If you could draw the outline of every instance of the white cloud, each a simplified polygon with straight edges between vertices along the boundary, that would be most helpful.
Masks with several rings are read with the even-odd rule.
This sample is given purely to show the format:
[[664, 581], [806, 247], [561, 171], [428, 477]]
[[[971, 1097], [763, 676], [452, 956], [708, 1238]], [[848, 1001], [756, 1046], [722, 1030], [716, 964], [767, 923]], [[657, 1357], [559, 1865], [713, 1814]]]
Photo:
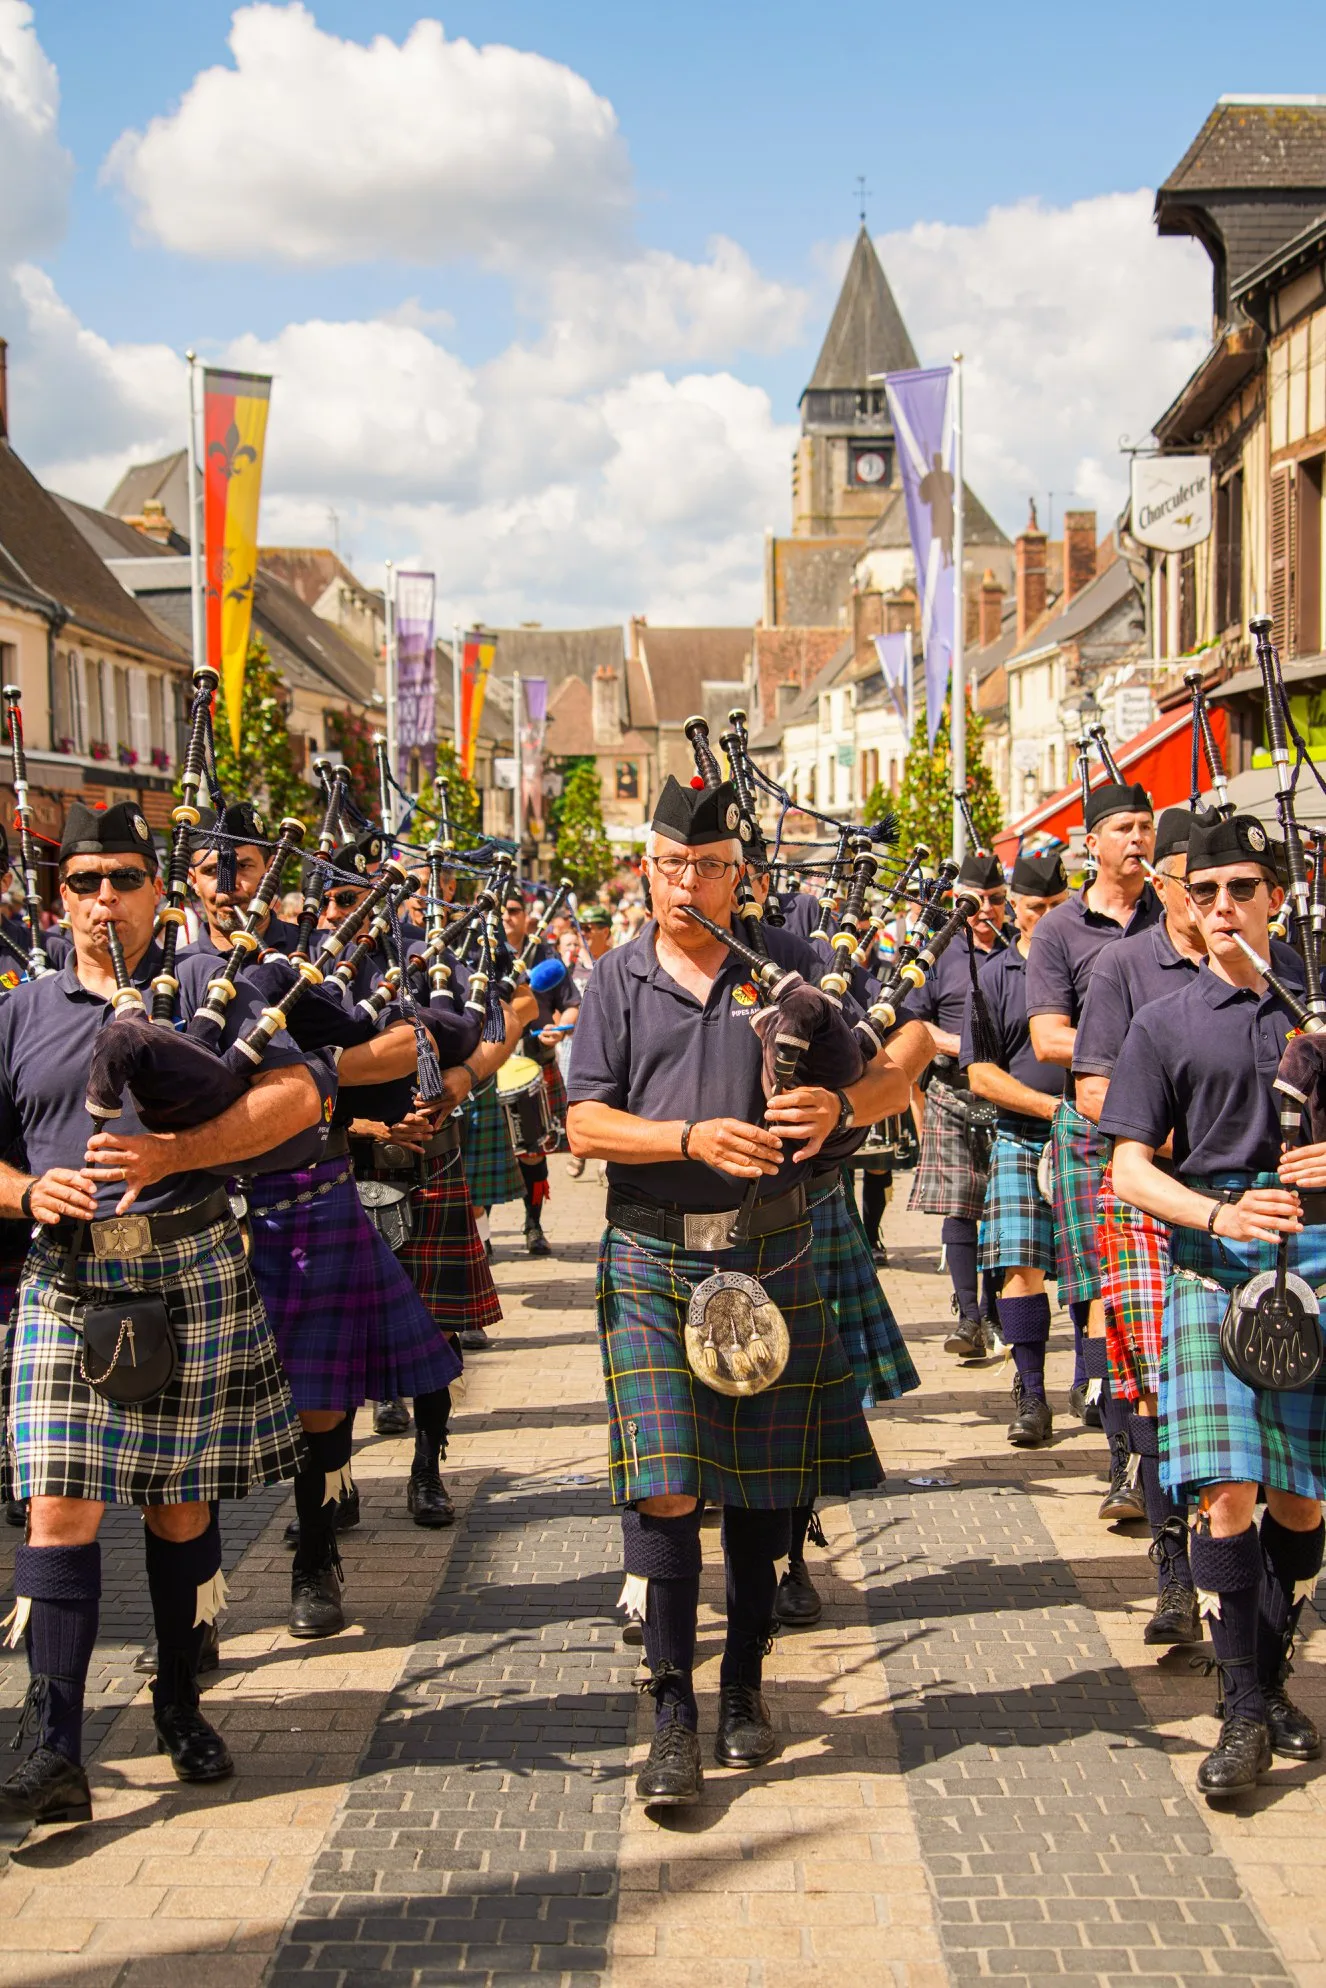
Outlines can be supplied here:
[[144, 234], [178, 252], [230, 258], [269, 257], [322, 266], [390, 257], [425, 263], [466, 255], [503, 263], [613, 245], [630, 207], [630, 168], [612, 107], [577, 73], [538, 54], [446, 38], [441, 22], [421, 18], [400, 45], [381, 34], [365, 45], [324, 32], [304, 5], [259, 3], [236, 11], [228, 38], [235, 65], [201, 71], [175, 110], [120, 138], [105, 163], [105, 176], [124, 187]]
[[57, 72], [39, 45], [28, 0], [0, 0], [0, 263], [51, 247], [63, 230], [67, 194], [72, 175], [72, 160], [59, 143], [57, 133], [59, 97]]
[[1065, 501], [1095, 503], [1103, 525], [1122, 504], [1128, 476], [1119, 438], [1141, 441], [1210, 343], [1210, 264], [1196, 243], [1158, 238], [1151, 218], [1153, 195], [1145, 189], [1083, 200], [1059, 209], [1032, 202], [992, 210], [972, 228], [927, 222], [878, 240], [879, 252], [923, 363], [939, 363], [961, 349], [965, 360], [967, 480], [1005, 527], [1014, 532], [1026, 521], [1028, 496], [1054, 491], [1056, 527]]

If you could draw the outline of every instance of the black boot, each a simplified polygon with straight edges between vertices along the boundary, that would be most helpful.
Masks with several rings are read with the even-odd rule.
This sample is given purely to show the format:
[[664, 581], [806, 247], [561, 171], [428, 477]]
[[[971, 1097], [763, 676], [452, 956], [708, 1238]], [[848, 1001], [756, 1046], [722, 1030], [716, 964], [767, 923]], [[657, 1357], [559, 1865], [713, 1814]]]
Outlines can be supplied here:
[[[1269, 1729], [1266, 1723], [1237, 1715], [1223, 1717], [1219, 1738], [1215, 1746], [1198, 1767], [1196, 1779], [1197, 1789], [1211, 1800], [1228, 1799], [1252, 1790], [1273, 1762]], [[1224, 1700], [1216, 1708], [1220, 1714]]]
[[992, 1336], [985, 1321], [978, 1317], [958, 1314], [956, 1323], [944, 1340], [944, 1350], [967, 1362], [983, 1361], [987, 1356], [992, 1342]]
[[1014, 1412], [1007, 1429], [1007, 1439], [1012, 1446], [1031, 1448], [1039, 1447], [1049, 1441], [1053, 1432], [1053, 1417], [1046, 1400], [1027, 1391], [1020, 1376], [1015, 1376], [1012, 1395]]
[[416, 1525], [430, 1529], [449, 1528], [455, 1521], [455, 1508], [440, 1475], [439, 1464], [445, 1453], [450, 1406], [450, 1390], [444, 1388], [415, 1400], [416, 1438], [414, 1456], [407, 1494], [407, 1507]]
[[1189, 1539], [1189, 1556], [1194, 1583], [1202, 1594], [1215, 1597], [1208, 1610], [1210, 1633], [1215, 1655], [1211, 1665], [1220, 1675], [1220, 1693], [1215, 1710], [1223, 1722], [1217, 1744], [1197, 1771], [1197, 1787], [1210, 1799], [1226, 1799], [1251, 1790], [1270, 1765], [1272, 1756], [1264, 1695], [1258, 1673], [1257, 1649], [1264, 1574], [1261, 1544], [1253, 1527], [1231, 1538], [1214, 1538], [1201, 1520]]
[[334, 1521], [349, 1465], [352, 1430], [348, 1419], [326, 1431], [305, 1431], [309, 1461], [296, 1477], [294, 1487], [299, 1526], [299, 1541], [292, 1570], [291, 1606], [288, 1624], [291, 1635], [304, 1641], [334, 1634], [346, 1626], [341, 1597], [342, 1575]]
[[226, 1743], [200, 1712], [197, 1674], [204, 1634], [215, 1609], [224, 1602], [224, 1585], [218, 1581], [222, 1557], [217, 1508], [214, 1504], [205, 1532], [187, 1541], [167, 1540], [144, 1526], [145, 1560], [157, 1638], [158, 1668], [152, 1687], [154, 1725], [158, 1752], [168, 1753], [178, 1778], [192, 1783], [225, 1779], [235, 1771]]
[[1109, 1487], [1098, 1508], [1098, 1517], [1109, 1523], [1128, 1523], [1144, 1519], [1146, 1515], [1144, 1498], [1136, 1480], [1137, 1474], [1126, 1431], [1117, 1431], [1110, 1435], [1111, 1472]]
[[809, 1535], [822, 1548], [825, 1544], [824, 1534], [813, 1505], [793, 1509], [790, 1522], [788, 1565], [778, 1584], [774, 1605], [776, 1620], [786, 1627], [807, 1627], [818, 1621], [822, 1613], [822, 1602], [807, 1569], [804, 1556], [805, 1541]]
[[1159, 1593], [1156, 1609], [1142, 1632], [1147, 1645], [1176, 1646], [1200, 1644], [1204, 1638], [1198, 1601], [1187, 1567], [1187, 1526], [1176, 1514], [1166, 1519], [1147, 1552], [1158, 1570]]
[[399, 1435], [408, 1432], [410, 1425], [410, 1415], [403, 1398], [392, 1398], [373, 1404], [372, 1422], [374, 1433], [381, 1435]]
[[235, 1765], [224, 1740], [201, 1713], [196, 1679], [186, 1660], [178, 1656], [173, 1661], [173, 1675], [159, 1674], [153, 1686], [153, 1717], [158, 1753], [167, 1753], [179, 1780], [199, 1784], [231, 1777]]
[[290, 1635], [300, 1639], [314, 1639], [333, 1635], [345, 1627], [345, 1617], [342, 1601], [341, 1565], [333, 1536], [320, 1565], [302, 1564], [302, 1550], [298, 1552], [292, 1569], [291, 1604], [288, 1625]]
[[656, 1699], [656, 1725], [648, 1756], [635, 1780], [636, 1797], [649, 1806], [681, 1806], [699, 1801], [703, 1786], [703, 1773], [698, 1735], [684, 1705], [690, 1691], [689, 1674], [664, 1664], [652, 1673], [644, 1688]]
[[[360, 1525], [362, 1516], [359, 1489], [352, 1481], [348, 1487], [342, 1488], [338, 1498], [334, 1522], [335, 1531], [339, 1535], [354, 1529]], [[283, 1544], [291, 1551], [296, 1550], [299, 1540], [299, 1521], [296, 1517], [288, 1523], [283, 1535]]]
[[[197, 1666], [197, 1675], [201, 1676], [219, 1670], [220, 1662], [219, 1624], [215, 1621], [204, 1624]], [[155, 1641], [144, 1649], [134, 1661], [133, 1668], [136, 1674], [155, 1676], [159, 1668], [159, 1652]]]
[[1263, 1517], [1259, 1535], [1266, 1572], [1258, 1634], [1258, 1665], [1273, 1753], [1295, 1760], [1317, 1759], [1322, 1750], [1321, 1736], [1313, 1720], [1289, 1699], [1287, 1688], [1299, 1618], [1322, 1565], [1324, 1531], [1321, 1523], [1311, 1532], [1293, 1533], [1267, 1512]]
[[42, 1742], [0, 1784], [0, 1825], [25, 1824], [29, 1826], [88, 1821], [92, 1818], [90, 1788], [84, 1768]]
[[546, 1257], [551, 1255], [551, 1247], [542, 1229], [541, 1223], [537, 1215], [527, 1217], [524, 1230], [524, 1239], [527, 1252], [531, 1257]]
[[30, 1679], [13, 1744], [16, 1749], [35, 1731], [38, 1744], [0, 1786], [0, 1819], [30, 1824], [90, 1820], [90, 1791], [80, 1758], [85, 1684], [97, 1632], [101, 1586], [100, 1546], [95, 1542], [79, 1546], [35, 1548], [22, 1543], [15, 1552], [14, 1590], [29, 1605], [25, 1636]]
[[720, 1672], [720, 1711], [714, 1758], [723, 1766], [752, 1767], [765, 1763], [775, 1751], [776, 1741], [767, 1705], [761, 1694], [762, 1659], [771, 1647], [776, 1626], [775, 1605], [777, 1588], [775, 1564], [790, 1544], [790, 1513], [729, 1507], [723, 1510], [723, 1535], [727, 1605], [727, 1632]]

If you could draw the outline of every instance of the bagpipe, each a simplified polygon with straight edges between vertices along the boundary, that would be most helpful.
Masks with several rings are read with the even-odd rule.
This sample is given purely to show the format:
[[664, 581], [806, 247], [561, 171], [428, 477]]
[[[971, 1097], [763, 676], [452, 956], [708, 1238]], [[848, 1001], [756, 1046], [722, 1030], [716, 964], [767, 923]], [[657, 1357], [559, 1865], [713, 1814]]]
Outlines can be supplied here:
[[43, 943], [41, 919], [42, 906], [38, 880], [38, 854], [29, 795], [20, 688], [12, 683], [1, 690], [9, 735], [12, 783], [15, 796], [15, 809], [19, 833], [25, 921], [28, 927], [29, 949], [24, 964], [30, 978], [39, 977], [53, 970]]

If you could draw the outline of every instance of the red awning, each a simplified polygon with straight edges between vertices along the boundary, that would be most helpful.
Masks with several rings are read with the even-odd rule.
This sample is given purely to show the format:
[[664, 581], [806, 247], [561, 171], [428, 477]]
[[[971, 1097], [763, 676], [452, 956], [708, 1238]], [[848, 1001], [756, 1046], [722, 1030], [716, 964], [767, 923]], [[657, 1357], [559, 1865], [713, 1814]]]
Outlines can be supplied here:
[[[1187, 707], [1164, 714], [1114, 753], [1121, 772], [1150, 791], [1157, 814], [1166, 806], [1186, 804], [1190, 795], [1191, 761], [1191, 711]], [[1068, 842], [1074, 831], [1082, 830], [1081, 786], [1075, 781], [1044, 801], [995, 837], [994, 851], [1006, 864], [1013, 861], [1020, 837], [1024, 840], [1043, 837]], [[1213, 735], [1222, 755], [1226, 752], [1228, 733], [1228, 709], [1221, 703], [1208, 707]], [[1103, 785], [1108, 776], [1100, 766], [1093, 768], [1091, 786]], [[1209, 784], [1203, 759], [1203, 786]]]

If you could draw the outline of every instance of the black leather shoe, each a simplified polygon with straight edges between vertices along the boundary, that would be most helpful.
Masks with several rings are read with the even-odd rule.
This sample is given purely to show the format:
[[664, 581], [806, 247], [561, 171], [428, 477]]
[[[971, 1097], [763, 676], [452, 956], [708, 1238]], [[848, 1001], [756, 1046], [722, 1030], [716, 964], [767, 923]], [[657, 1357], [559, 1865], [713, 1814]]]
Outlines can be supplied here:
[[20, 1499], [5, 1499], [5, 1522], [13, 1528], [23, 1528], [26, 1524], [28, 1505], [26, 1500]]
[[987, 1329], [983, 1319], [960, 1316], [944, 1342], [944, 1350], [967, 1361], [984, 1360], [988, 1350]]
[[196, 1705], [174, 1704], [154, 1710], [153, 1720], [157, 1738], [157, 1752], [169, 1754], [176, 1776], [184, 1782], [211, 1782], [230, 1777], [234, 1772], [233, 1760], [223, 1738], [202, 1715]]
[[411, 1472], [407, 1493], [407, 1508], [416, 1525], [431, 1529], [445, 1528], [454, 1524], [456, 1515], [454, 1505], [436, 1468], [417, 1467]]
[[1203, 1640], [1203, 1631], [1197, 1596], [1192, 1588], [1177, 1580], [1171, 1580], [1165, 1584], [1160, 1594], [1156, 1609], [1143, 1630], [1145, 1644], [1174, 1646], [1200, 1644]]
[[552, 1255], [551, 1247], [539, 1223], [526, 1224], [524, 1235], [526, 1249], [528, 1254], [534, 1257], [546, 1257]]
[[883, 1242], [877, 1240], [872, 1246], [871, 1253], [874, 1264], [878, 1267], [888, 1267], [889, 1258], [887, 1249]]
[[790, 1561], [786, 1571], [780, 1579], [775, 1599], [774, 1610], [776, 1619], [782, 1624], [792, 1627], [812, 1626], [822, 1615], [822, 1601], [811, 1580], [804, 1560]]
[[1048, 1404], [1044, 1399], [1026, 1393], [1019, 1381], [1014, 1390], [1014, 1414], [1007, 1430], [1007, 1439], [1012, 1446], [1032, 1448], [1038, 1447], [1050, 1440], [1053, 1432], [1053, 1418]]
[[1224, 1719], [1217, 1745], [1199, 1766], [1196, 1779], [1198, 1790], [1212, 1800], [1232, 1797], [1252, 1789], [1273, 1763], [1269, 1727], [1263, 1722], [1235, 1716]]
[[758, 1688], [742, 1684], [720, 1685], [720, 1709], [718, 1730], [715, 1743], [715, 1757], [720, 1765], [732, 1767], [752, 1767], [762, 1765], [771, 1758], [777, 1746], [766, 1704]]
[[[196, 1675], [201, 1676], [219, 1670], [220, 1658], [219, 1625], [214, 1621], [205, 1625]], [[156, 1676], [158, 1669], [158, 1656], [157, 1645], [153, 1644], [139, 1654], [133, 1666], [135, 1673]]]
[[473, 1327], [460, 1330], [458, 1335], [460, 1346], [465, 1350], [489, 1350], [492, 1343], [489, 1335], [483, 1327]]
[[656, 1729], [647, 1758], [636, 1779], [636, 1797], [649, 1805], [670, 1806], [694, 1803], [699, 1800], [703, 1786], [703, 1774], [698, 1736], [681, 1722], [679, 1711], [674, 1706], [671, 1718]]
[[408, 1432], [410, 1425], [410, 1414], [404, 1401], [399, 1398], [373, 1404], [372, 1422], [374, 1433], [381, 1435], [398, 1435]]
[[288, 1630], [295, 1638], [312, 1639], [333, 1635], [345, 1627], [345, 1617], [341, 1600], [341, 1582], [334, 1566], [329, 1565], [321, 1569], [307, 1570], [296, 1567], [292, 1573], [292, 1596]]
[[43, 1743], [27, 1756], [0, 1785], [0, 1822], [24, 1822], [30, 1825], [90, 1821], [92, 1813], [89, 1784], [84, 1769]]
[[1125, 1523], [1144, 1520], [1146, 1516], [1144, 1498], [1139, 1479], [1134, 1471], [1126, 1434], [1121, 1433], [1111, 1438], [1112, 1469], [1109, 1488], [1098, 1508], [1098, 1517], [1109, 1523]]
[[1289, 1699], [1284, 1685], [1263, 1685], [1271, 1749], [1274, 1754], [1296, 1760], [1310, 1760], [1318, 1758], [1322, 1750], [1321, 1736], [1313, 1721]]

